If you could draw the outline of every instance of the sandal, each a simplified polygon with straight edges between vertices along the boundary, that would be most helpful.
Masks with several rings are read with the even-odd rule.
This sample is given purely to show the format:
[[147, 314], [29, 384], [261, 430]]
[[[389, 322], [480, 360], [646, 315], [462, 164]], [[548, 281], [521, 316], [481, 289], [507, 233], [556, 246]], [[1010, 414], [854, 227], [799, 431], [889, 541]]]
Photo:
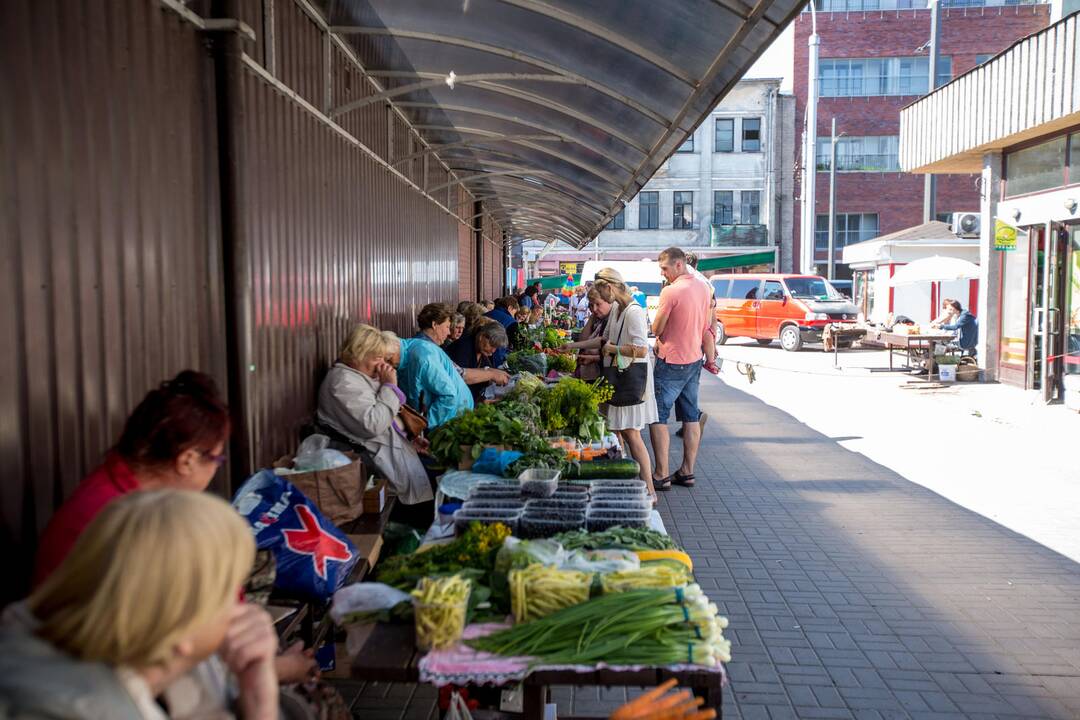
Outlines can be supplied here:
[[694, 487], [696, 480], [694, 474], [684, 475], [678, 472], [677, 472], [671, 477], [671, 482], [678, 485], [689, 488]]
[[654, 475], [653, 480], [653, 486], [655, 491], [660, 492], [665, 492], [671, 489], [674, 476], [669, 476], [664, 478], [658, 479]]

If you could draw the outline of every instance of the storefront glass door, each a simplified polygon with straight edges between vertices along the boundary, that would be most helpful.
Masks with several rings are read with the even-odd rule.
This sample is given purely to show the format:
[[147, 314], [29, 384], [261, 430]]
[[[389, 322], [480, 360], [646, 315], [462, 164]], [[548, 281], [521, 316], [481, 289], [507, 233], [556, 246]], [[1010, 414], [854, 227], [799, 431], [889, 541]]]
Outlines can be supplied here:
[[1053, 225], [1039, 233], [1037, 244], [1033, 244], [1037, 251], [1032, 279], [1032, 299], [1033, 303], [1031, 329], [1032, 345], [1030, 368], [1031, 388], [1040, 390], [1046, 401], [1061, 397], [1060, 389], [1062, 384], [1062, 355], [1065, 344], [1065, 288], [1067, 245], [1068, 234], [1063, 226]]
[[1068, 229], [1068, 247], [1066, 263], [1067, 270], [1066, 291], [1066, 327], [1064, 369], [1065, 375], [1080, 375], [1080, 225], [1070, 225]]
[[1030, 389], [1032, 379], [1029, 375], [1029, 336], [1031, 320], [1031, 300], [1033, 296], [1029, 291], [1032, 272], [1032, 246], [1037, 245], [1042, 228], [1019, 231], [1015, 251], [999, 252], [1001, 267], [1001, 282], [1000, 303], [1001, 326], [999, 376], [1003, 382]]

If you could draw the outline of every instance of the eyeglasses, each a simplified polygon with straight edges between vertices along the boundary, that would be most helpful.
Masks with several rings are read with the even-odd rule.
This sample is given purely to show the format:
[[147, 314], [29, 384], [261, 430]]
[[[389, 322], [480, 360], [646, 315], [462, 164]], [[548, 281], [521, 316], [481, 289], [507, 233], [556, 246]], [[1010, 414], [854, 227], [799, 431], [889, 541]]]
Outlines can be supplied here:
[[211, 451], [202, 451], [201, 454], [206, 458], [219, 466], [223, 465], [227, 459], [227, 454], [215, 454]]

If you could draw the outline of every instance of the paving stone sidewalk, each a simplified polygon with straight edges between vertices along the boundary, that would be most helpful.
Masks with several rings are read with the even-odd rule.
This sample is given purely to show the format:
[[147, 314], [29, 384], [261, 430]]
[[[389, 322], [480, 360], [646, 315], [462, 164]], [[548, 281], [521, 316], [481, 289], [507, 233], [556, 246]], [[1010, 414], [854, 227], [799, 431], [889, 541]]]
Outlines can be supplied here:
[[[698, 580], [731, 621], [734, 661], [728, 666], [732, 682], [724, 698], [724, 718], [1080, 718], [1080, 566], [849, 451], [774, 408], [718, 381], [702, 384], [701, 405], [710, 415], [699, 459], [695, 489], [676, 488], [662, 496], [661, 512], [669, 531], [692, 555]], [[370, 720], [426, 720], [434, 714], [432, 690], [374, 684], [355, 686], [354, 715]], [[602, 714], [627, 698], [626, 690], [556, 688], [552, 691], [561, 716]], [[896, 439], [918, 453], [919, 438], [938, 439], [941, 433], [913, 429], [910, 437]], [[1023, 493], [1024, 478], [1017, 477], [1017, 493]]]

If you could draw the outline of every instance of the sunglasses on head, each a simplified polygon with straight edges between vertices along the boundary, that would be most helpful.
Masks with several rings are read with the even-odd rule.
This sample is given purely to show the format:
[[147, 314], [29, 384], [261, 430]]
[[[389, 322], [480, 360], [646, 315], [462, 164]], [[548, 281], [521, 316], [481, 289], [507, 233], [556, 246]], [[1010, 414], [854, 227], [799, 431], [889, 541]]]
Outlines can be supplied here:
[[202, 456], [219, 466], [223, 465], [227, 459], [227, 455], [223, 453], [221, 454], [216, 454], [211, 451], [205, 450], [201, 452]]

